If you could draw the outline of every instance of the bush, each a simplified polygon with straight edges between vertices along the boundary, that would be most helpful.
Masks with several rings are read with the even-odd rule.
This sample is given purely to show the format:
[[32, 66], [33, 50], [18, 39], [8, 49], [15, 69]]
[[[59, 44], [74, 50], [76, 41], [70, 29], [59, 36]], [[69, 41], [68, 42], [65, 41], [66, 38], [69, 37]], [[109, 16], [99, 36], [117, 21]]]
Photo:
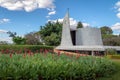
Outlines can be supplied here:
[[40, 52], [44, 52], [46, 50], [50, 52], [53, 52], [53, 47], [51, 46], [35, 45], [1, 45], [0, 48], [0, 52], [3, 53], [7, 54], [8, 53], [23, 53], [34, 52], [32, 53], [38, 52], [36, 53]]
[[114, 49], [106, 49], [106, 54], [109, 55], [113, 55], [117, 54], [117, 51]]
[[104, 76], [107, 76], [115, 72], [116, 68], [114, 64], [110, 61], [109, 60], [104, 58], [100, 58], [88, 56], [80, 56], [82, 57], [74, 56], [65, 56], [64, 54], [60, 55], [54, 54], [30, 54], [9, 54], [11, 55], [6, 54], [2, 54], [1, 56], [0, 54], [0, 80], [96, 80], [96, 78]]

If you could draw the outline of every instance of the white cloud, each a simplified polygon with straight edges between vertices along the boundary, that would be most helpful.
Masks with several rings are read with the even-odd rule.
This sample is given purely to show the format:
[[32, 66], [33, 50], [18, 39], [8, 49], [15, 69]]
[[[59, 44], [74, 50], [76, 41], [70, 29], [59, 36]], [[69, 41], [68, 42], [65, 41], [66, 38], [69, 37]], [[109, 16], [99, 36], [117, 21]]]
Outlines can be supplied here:
[[120, 31], [120, 23], [114, 23], [116, 24], [112, 25], [111, 29], [112, 27], [112, 30]]
[[10, 19], [4, 18], [2, 19], [0, 19], [0, 24], [6, 23], [10, 22]]
[[48, 14], [48, 15], [52, 15], [56, 14], [56, 13], [55, 9], [54, 11], [50, 11]]
[[39, 8], [51, 9], [50, 10], [55, 8], [55, 6], [53, 2], [55, 1], [53, 0], [0, 0], [0, 7], [3, 7], [9, 10], [26, 10], [24, 11], [28, 12], [32, 11]]
[[82, 23], [84, 27], [90, 27], [90, 24], [86, 23]]
[[116, 7], [120, 7], [120, 1], [118, 1], [115, 5]]
[[10, 35], [7, 34], [8, 31], [6, 30], [0, 29], [0, 41], [5, 41], [9, 43], [12, 43], [12, 38], [8, 36]]
[[48, 16], [47, 14], [46, 18], [50, 18], [49, 14]]
[[4, 33], [8, 32], [8, 31], [0, 29], [0, 33]]
[[120, 1], [118, 1], [115, 5], [115, 9], [117, 9], [117, 14], [116, 15], [119, 19], [120, 17]]
[[[77, 25], [78, 21], [72, 18], [68, 19], [70, 20], [70, 27], [72, 30], [76, 30]], [[53, 20], [49, 20], [47, 21], [57, 22], [57, 21], [61, 23], [63, 22], [63, 21], [62, 17], [61, 19]], [[83, 27], [89, 27], [91, 25], [87, 23], [82, 23], [83, 25]]]
[[115, 15], [119, 18], [120, 18], [120, 12]]
[[46, 9], [49, 11], [47, 16], [45, 17], [49, 19], [51, 15], [55, 15], [56, 13], [56, 11], [53, 7], [52, 9], [48, 8]]
[[118, 23], [120, 22], [116, 23], [113, 25], [112, 25], [111, 29], [113, 30], [115, 35], [116, 35], [120, 34], [120, 23]]
[[8, 37], [4, 38], [0, 38], [0, 41], [5, 41], [9, 43], [13, 43], [13, 42], [11, 37]]

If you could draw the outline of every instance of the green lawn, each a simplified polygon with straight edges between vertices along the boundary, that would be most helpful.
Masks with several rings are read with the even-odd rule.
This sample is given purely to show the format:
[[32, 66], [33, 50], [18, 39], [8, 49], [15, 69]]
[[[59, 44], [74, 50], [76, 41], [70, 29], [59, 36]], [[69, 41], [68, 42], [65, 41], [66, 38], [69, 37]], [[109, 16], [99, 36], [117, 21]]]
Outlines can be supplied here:
[[115, 63], [117, 66], [118, 70], [119, 71], [114, 74], [108, 77], [104, 78], [96, 79], [99, 80], [120, 80], [120, 59], [112, 59]]

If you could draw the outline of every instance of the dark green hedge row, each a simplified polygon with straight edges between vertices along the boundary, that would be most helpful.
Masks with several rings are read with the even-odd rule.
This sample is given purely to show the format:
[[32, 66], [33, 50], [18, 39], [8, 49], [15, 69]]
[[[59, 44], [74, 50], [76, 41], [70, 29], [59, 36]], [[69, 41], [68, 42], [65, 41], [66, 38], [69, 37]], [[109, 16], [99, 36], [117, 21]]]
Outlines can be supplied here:
[[0, 52], [3, 53], [24, 53], [33, 52], [37, 53], [42, 52], [49, 52], [47, 51], [52, 52], [53, 52], [53, 47], [51, 46], [35, 45], [0, 45]]

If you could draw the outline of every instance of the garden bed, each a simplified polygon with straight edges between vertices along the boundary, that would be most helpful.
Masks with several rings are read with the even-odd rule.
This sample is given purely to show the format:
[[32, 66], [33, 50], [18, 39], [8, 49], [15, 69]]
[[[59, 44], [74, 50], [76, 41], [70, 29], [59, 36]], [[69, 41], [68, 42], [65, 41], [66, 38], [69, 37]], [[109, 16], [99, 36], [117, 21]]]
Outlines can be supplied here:
[[0, 80], [2, 79], [5, 80], [21, 80], [19, 79], [26, 80], [30, 80], [28, 79], [35, 80], [55, 80], [53, 79], [62, 80], [94, 80], [97, 78], [105, 76], [108, 76], [116, 71], [116, 68], [112, 61], [108, 60], [109, 59], [95, 57], [89, 56], [77, 56], [79, 55], [73, 56], [67, 56], [64, 54], [46, 54], [48, 53], [40, 54], [35, 53], [37, 54], [27, 53], [29, 54], [0, 54]]

